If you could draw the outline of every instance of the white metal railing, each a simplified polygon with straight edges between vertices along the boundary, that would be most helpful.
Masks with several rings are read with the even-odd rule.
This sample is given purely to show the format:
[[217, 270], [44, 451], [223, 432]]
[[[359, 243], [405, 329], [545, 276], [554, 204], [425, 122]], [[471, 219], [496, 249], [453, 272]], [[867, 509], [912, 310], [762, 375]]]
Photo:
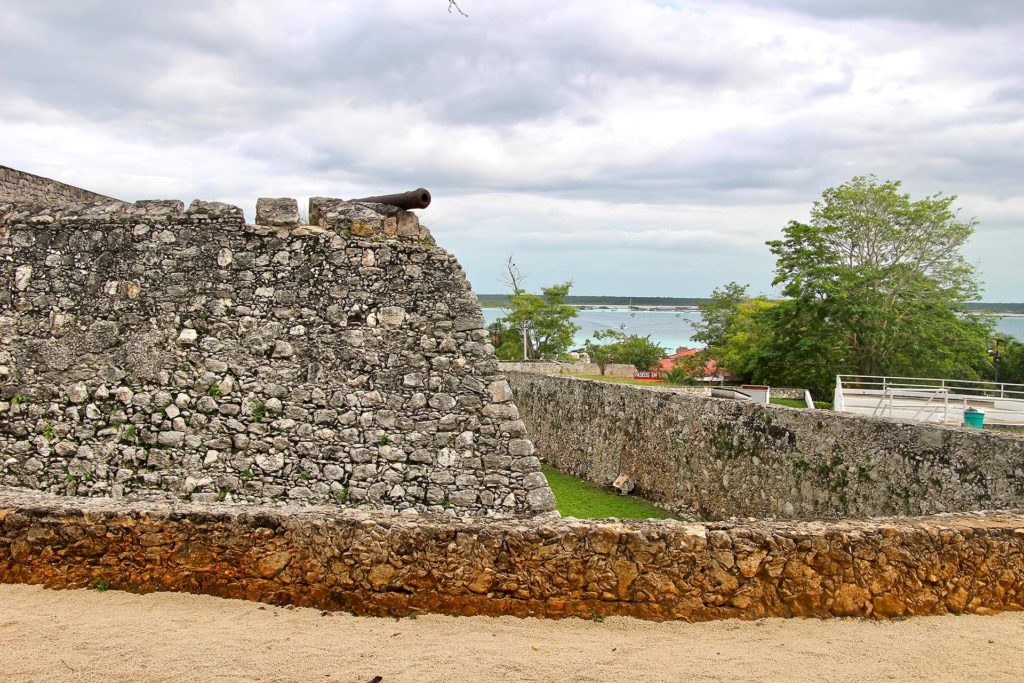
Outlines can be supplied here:
[[962, 422], [964, 412], [970, 407], [985, 412], [985, 422], [990, 424], [1013, 425], [1024, 425], [1024, 384], [1018, 384], [946, 379], [852, 375], [837, 375], [833, 406], [836, 411], [864, 414], [916, 421], [951, 423]]

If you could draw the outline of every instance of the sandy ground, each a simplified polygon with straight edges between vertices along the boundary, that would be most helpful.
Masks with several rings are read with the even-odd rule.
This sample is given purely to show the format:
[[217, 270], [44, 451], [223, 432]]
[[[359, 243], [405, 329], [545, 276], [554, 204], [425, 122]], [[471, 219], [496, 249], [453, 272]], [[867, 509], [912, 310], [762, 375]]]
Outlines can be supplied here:
[[647, 622], [615, 617], [604, 621], [424, 616], [403, 620], [353, 617], [310, 609], [288, 609], [204, 596], [164, 593], [141, 596], [115, 591], [51, 591], [32, 586], [4, 585], [0, 587], [0, 681], [369, 681], [379, 675], [383, 683], [402, 681], [522, 681], [817, 680], [1021, 680], [1024, 670], [1024, 612], [989, 617], [951, 616], [884, 622], [845, 620], [763, 620], [755, 622], [723, 621], [699, 624]]

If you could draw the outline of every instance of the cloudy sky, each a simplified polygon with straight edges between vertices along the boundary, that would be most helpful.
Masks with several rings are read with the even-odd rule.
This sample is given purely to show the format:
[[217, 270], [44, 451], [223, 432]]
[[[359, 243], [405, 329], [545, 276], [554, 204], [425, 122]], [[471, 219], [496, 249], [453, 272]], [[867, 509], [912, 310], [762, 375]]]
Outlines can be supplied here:
[[958, 195], [963, 215], [981, 221], [967, 252], [982, 274], [986, 301], [1024, 300], [1020, 263], [1024, 244], [1024, 4], [1018, 0], [707, 1], [461, 0], [468, 18], [447, 12], [447, 0], [256, 1], [10, 0], [0, 4], [0, 163], [130, 200], [145, 198], [216, 199], [241, 205], [251, 221], [258, 196], [355, 196], [428, 187], [435, 201], [420, 217], [463, 263], [477, 292], [501, 292], [500, 269], [511, 252], [533, 288], [572, 278], [576, 294], [699, 296], [732, 279], [769, 293], [773, 261], [763, 241], [776, 238], [789, 219], [803, 220], [824, 189], [866, 172], [901, 181], [915, 199], [939, 191]]

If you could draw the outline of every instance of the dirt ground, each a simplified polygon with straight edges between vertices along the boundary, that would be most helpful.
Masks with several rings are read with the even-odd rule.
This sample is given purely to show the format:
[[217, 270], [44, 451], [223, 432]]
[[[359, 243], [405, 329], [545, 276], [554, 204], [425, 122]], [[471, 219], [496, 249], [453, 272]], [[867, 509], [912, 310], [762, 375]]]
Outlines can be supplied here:
[[141, 596], [115, 591], [51, 591], [32, 586], [0, 585], [0, 681], [322, 681], [367, 682], [380, 675], [382, 683], [414, 681], [501, 681], [849, 680], [1021, 680], [1024, 669], [1024, 613], [1009, 613], [991, 617], [965, 616], [924, 617], [900, 621], [800, 620], [723, 621], [697, 624], [648, 622], [625, 618], [609, 618], [604, 621], [425, 616], [395, 620], [322, 613], [318, 610], [277, 608], [249, 602], [183, 594], [161, 593]]

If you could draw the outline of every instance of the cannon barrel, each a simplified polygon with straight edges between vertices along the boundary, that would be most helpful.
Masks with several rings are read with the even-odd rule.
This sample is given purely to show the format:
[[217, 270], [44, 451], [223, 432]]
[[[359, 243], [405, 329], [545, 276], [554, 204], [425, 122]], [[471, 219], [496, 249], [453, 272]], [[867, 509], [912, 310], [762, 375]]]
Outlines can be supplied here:
[[431, 196], [428, 190], [419, 187], [418, 189], [403, 193], [368, 197], [350, 200], [350, 201], [385, 204], [408, 210], [413, 209], [425, 209], [431, 204]]

